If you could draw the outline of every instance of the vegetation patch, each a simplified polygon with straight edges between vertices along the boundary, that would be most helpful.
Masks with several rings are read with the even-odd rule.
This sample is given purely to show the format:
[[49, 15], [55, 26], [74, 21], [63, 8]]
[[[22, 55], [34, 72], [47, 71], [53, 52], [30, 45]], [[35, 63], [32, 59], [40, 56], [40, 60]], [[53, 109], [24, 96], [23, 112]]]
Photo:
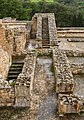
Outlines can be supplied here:
[[35, 13], [54, 13], [55, 15], [56, 20], [57, 24], [57, 26], [61, 26], [62, 27], [66, 26], [66, 27], [70, 26], [77, 27], [75, 26], [79, 27], [82, 26], [83, 28], [84, 24], [84, 1], [82, 0], [10, 0], [10, 3], [9, 0], [0, 0], [0, 10], [1, 8], [0, 14], [0, 18], [8, 17], [9, 16], [13, 18], [15, 18], [21, 20], [30, 20]]
[[13, 87], [16, 85], [16, 81], [14, 81], [9, 85]]

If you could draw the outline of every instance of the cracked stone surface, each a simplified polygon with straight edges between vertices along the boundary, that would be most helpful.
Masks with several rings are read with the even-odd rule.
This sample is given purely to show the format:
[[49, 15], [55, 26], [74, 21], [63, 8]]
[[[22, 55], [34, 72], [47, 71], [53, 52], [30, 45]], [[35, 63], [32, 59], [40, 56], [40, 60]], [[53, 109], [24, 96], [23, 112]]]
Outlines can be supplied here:
[[[33, 95], [34, 98], [32, 98], [33, 100], [32, 102], [33, 112], [31, 113], [36, 112], [35, 116], [34, 114], [33, 116], [34, 117], [30, 119], [33, 120], [31, 119], [38, 120], [50, 120], [55, 119], [56, 107], [56, 94], [54, 88], [55, 88], [54, 84], [55, 86], [55, 79], [53, 74], [50, 70], [51, 65], [52, 63], [52, 59], [50, 58], [45, 57], [41, 58], [37, 58], [36, 70], [34, 71], [36, 72], [35, 75], [34, 88], [33, 93], [34, 97]], [[35, 105], [35, 100], [37, 101]], [[39, 77], [38, 75], [39, 73]]]

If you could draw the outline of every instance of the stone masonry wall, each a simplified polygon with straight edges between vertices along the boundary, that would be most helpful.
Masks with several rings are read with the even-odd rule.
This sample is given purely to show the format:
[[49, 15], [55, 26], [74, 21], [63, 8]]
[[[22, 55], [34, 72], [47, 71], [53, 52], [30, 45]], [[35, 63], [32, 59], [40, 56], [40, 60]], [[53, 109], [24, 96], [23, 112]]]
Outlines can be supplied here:
[[57, 33], [55, 19], [54, 14], [49, 14], [48, 17], [49, 31], [50, 44], [51, 46], [55, 46], [57, 43]]
[[4, 79], [0, 74], [0, 106], [13, 106], [14, 104], [15, 97], [14, 94], [14, 90], [13, 86], [10, 86], [8, 82], [4, 80]]
[[28, 53], [25, 59], [25, 61], [21, 75], [20, 73], [19, 76], [18, 76], [15, 88], [15, 95], [16, 99], [15, 102], [15, 106], [17, 106], [22, 107], [20, 106], [25, 107], [26, 107], [30, 105], [30, 96], [32, 92], [33, 82], [34, 78], [34, 74], [35, 68], [36, 58], [35, 53]]
[[7, 75], [9, 68], [9, 67], [11, 63], [11, 56], [13, 52], [13, 33], [10, 29], [6, 29], [2, 27], [0, 27], [0, 57], [1, 55], [0, 60], [0, 73], [3, 77], [5, 79]]
[[37, 48], [42, 48], [42, 16], [39, 15], [37, 18], [37, 28], [36, 41]]
[[14, 89], [12, 88], [0, 88], [0, 106], [13, 106], [14, 104]]
[[1, 46], [0, 47], [0, 75], [5, 79], [7, 77], [8, 69], [9, 71], [10, 61], [11, 63], [9, 55], [6, 51], [3, 50]]
[[9, 55], [13, 54], [13, 31], [11, 29], [7, 28], [0, 27], [0, 47], [1, 45], [3, 49], [7, 52], [8, 52]]
[[37, 19], [37, 38], [38, 40], [42, 40], [42, 16], [38, 16]]
[[66, 56], [66, 54], [65, 54], [60, 50], [58, 49], [60, 48], [56, 48], [54, 49], [53, 50], [53, 60], [55, 68], [55, 78], [57, 79], [56, 84], [57, 88], [56, 86], [56, 91], [57, 93], [61, 92], [59, 93], [63, 92], [61, 93], [65, 92], [63, 93], [68, 92], [72, 93], [73, 92], [74, 84], [72, 73], [71, 74], [69, 62]]
[[24, 51], [26, 43], [26, 29], [24, 28], [23, 27], [21, 31], [21, 28], [14, 28], [14, 40], [13, 49], [13, 53], [16, 54], [21, 55]]
[[84, 72], [84, 64], [83, 63], [77, 64], [79, 63], [72, 63], [74, 64], [70, 64], [72, 73], [75, 74], [83, 74]]
[[74, 30], [64, 31], [60, 31], [58, 30], [57, 32], [58, 38], [69, 38], [67, 37], [74, 38], [78, 38], [76, 37], [80, 38], [84, 38], [84, 30], [77, 30], [79, 31]]
[[84, 51], [74, 50], [76, 51], [72, 50], [63, 50], [66, 54], [68, 57], [76, 57], [74, 56], [83, 57], [84, 55]]
[[82, 111], [83, 107], [83, 103], [82, 98], [80, 98], [77, 96], [73, 94], [74, 88], [74, 84], [75, 86], [72, 73], [70, 67], [68, 59], [65, 53], [57, 48], [55, 46], [55, 49], [53, 49], [53, 56], [54, 68], [55, 72], [56, 84], [56, 91], [58, 94], [58, 110], [59, 114], [72, 113], [80, 113], [78, 112]]

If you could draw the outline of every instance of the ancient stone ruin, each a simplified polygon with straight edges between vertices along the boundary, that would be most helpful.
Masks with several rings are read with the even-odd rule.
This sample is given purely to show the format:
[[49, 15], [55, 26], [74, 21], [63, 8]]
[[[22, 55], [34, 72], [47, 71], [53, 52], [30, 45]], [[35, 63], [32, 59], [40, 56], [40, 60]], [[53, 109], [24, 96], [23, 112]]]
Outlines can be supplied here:
[[28, 114], [25, 119], [23, 115], [22, 120], [57, 120], [55, 115], [62, 116], [68, 114], [79, 114], [84, 111], [84, 28], [60, 28], [56, 27], [56, 25], [55, 18], [53, 13], [37, 13], [33, 16], [31, 21], [20, 21], [15, 19], [9, 18], [4, 18], [1, 20], [0, 27], [0, 107], [12, 107], [17, 108], [19, 107], [24, 108], [28, 108]]

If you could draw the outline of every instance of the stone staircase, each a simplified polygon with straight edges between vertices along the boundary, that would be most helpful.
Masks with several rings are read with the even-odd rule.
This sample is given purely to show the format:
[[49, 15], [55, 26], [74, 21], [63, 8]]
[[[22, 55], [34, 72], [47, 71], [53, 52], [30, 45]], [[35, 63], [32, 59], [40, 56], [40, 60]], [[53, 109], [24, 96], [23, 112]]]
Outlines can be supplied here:
[[7, 78], [7, 81], [14, 80], [16, 80], [18, 76], [21, 72], [23, 67], [24, 62], [23, 57], [16, 57], [18, 58], [14, 58], [9, 70]]
[[50, 47], [49, 36], [48, 21], [48, 18], [42, 18], [42, 44], [43, 48], [49, 48]]

